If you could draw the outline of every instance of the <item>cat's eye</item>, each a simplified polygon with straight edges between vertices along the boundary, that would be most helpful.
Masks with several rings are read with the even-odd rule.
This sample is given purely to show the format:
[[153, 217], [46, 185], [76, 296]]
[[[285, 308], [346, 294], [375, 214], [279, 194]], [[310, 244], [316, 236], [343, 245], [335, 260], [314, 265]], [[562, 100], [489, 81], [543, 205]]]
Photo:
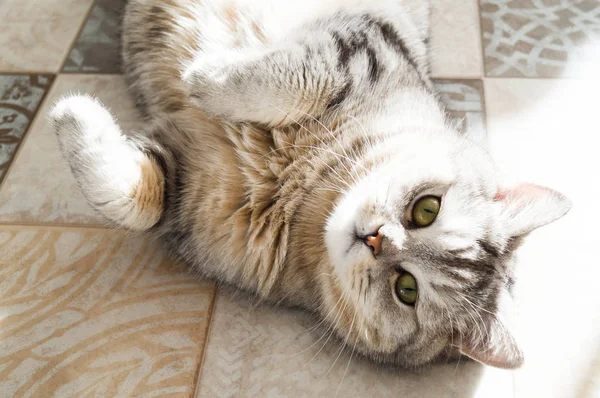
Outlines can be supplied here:
[[412, 212], [412, 220], [414, 224], [418, 227], [426, 227], [433, 223], [437, 216], [439, 212], [441, 204], [441, 201], [439, 197], [431, 196], [426, 196], [421, 198], [414, 204]]
[[401, 302], [407, 305], [414, 305], [417, 299], [417, 286], [415, 278], [409, 273], [403, 272], [398, 278], [395, 285], [396, 294]]

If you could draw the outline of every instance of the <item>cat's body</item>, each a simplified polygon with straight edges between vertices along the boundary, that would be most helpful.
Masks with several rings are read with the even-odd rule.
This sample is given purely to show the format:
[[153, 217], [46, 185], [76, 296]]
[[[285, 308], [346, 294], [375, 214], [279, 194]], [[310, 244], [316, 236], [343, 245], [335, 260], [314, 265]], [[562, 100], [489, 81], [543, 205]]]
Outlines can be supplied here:
[[[118, 225], [137, 230], [147, 230], [164, 240], [176, 256], [203, 274], [242, 287], [266, 299], [300, 305], [324, 318], [343, 341], [376, 360], [412, 367], [428, 363], [457, 349], [481, 361], [506, 368], [518, 365], [523, 359], [504, 325], [494, 315], [512, 277], [510, 255], [522, 235], [565, 214], [569, 206], [561, 195], [527, 184], [511, 190], [499, 186], [494, 167], [486, 152], [449, 127], [428, 75], [426, 52], [428, 9], [425, 1], [309, 1], [285, 5], [275, 0], [129, 0], [124, 19], [123, 52], [126, 75], [148, 126], [143, 133], [125, 138], [108, 112], [89, 97], [66, 98], [51, 113], [62, 149], [86, 197], [99, 212]], [[441, 199], [439, 218], [427, 228], [415, 228], [411, 210], [424, 194]], [[418, 281], [419, 303], [406, 306], [395, 295], [397, 276], [408, 273]]]
[[[386, 46], [379, 24], [392, 23], [382, 17], [385, 7], [365, 6], [369, 1], [337, 2], [314, 1], [311, 8], [305, 3], [283, 8], [275, 1], [153, 1], [147, 2], [129, 1], [124, 21], [123, 53], [126, 73], [142, 111], [160, 124], [168, 120], [184, 131], [186, 142], [175, 136], [173, 145], [195, 146], [194, 150], [180, 149], [178, 154], [179, 168], [185, 168], [184, 178], [195, 181], [194, 193], [185, 190], [172, 195], [195, 209], [184, 209], [182, 217], [171, 216], [175, 223], [167, 227], [175, 240], [198, 239], [199, 253], [184, 253], [200, 263], [218, 264], [218, 276], [237, 283], [246, 278], [245, 286], [266, 297], [290, 295], [292, 288], [311, 302], [318, 293], [313, 286], [314, 271], [307, 274], [304, 283], [292, 282], [293, 287], [272, 286], [281, 271], [310, 266], [317, 262], [290, 257], [285, 268], [275, 251], [285, 252], [290, 227], [301, 228], [289, 219], [297, 210], [316, 215], [300, 236], [320, 230], [335, 203], [336, 192], [324, 190], [337, 186], [336, 175], [325, 165], [309, 159], [314, 156], [344, 170], [338, 156], [313, 150], [306, 146], [322, 146], [321, 140], [327, 141], [327, 150], [351, 151], [366, 140], [358, 122], [345, 115], [334, 119], [338, 129], [344, 124], [355, 125], [344, 137], [334, 138], [304, 113], [319, 117], [328, 111], [315, 112], [311, 98], [318, 98], [323, 103], [341, 100], [345, 90], [347, 96], [372, 95], [370, 89], [388, 90], [389, 80], [398, 85], [402, 79], [411, 78], [415, 98], [436, 104], [427, 75], [424, 43], [420, 42], [420, 71], [427, 86], [409, 65], [392, 66], [392, 62], [368, 59], [368, 45], [354, 54], [338, 55], [335, 41], [330, 38], [321, 39], [318, 34], [324, 30], [345, 36], [341, 39], [349, 45], [356, 32], [368, 28], [376, 39], [372, 45]], [[279, 102], [265, 108], [271, 114], [259, 122], [281, 125], [301, 119], [306, 121], [306, 129], [295, 126], [265, 131], [250, 124], [211, 124], [192, 102], [181, 76], [193, 61], [216, 58], [218, 62], [230, 60], [234, 54], [244, 57], [247, 51], [269, 51], [273, 48], [288, 46], [289, 37], [298, 37], [298, 42], [308, 42], [310, 50], [326, 47], [323, 72], [316, 77], [322, 81], [313, 88], [330, 91], [317, 96], [307, 92], [307, 106], [290, 106]], [[313, 179], [294, 181], [281, 174], [293, 172], [305, 175], [307, 170], [315, 170]], [[302, 255], [325, 256], [323, 248], [308, 244]], [[338, 63], [356, 61], [359, 71], [339, 71]], [[351, 98], [350, 108], [362, 102], [367, 106], [380, 104], [360, 98]], [[431, 107], [439, 123], [444, 123], [442, 107]], [[388, 75], [372, 81], [370, 67]], [[158, 126], [159, 134], [176, 134]], [[234, 106], [238, 112], [246, 106], [245, 101]], [[357, 168], [351, 161], [344, 160], [346, 168]], [[181, 211], [177, 206], [166, 206], [167, 211]], [[342, 23], [363, 18], [358, 25]], [[301, 82], [294, 92], [304, 95]], [[308, 192], [312, 195], [310, 202], [303, 198]], [[416, 31], [412, 40], [418, 40], [416, 27], [408, 25]], [[184, 235], [188, 229], [194, 229], [196, 233]], [[398, 2], [394, 2], [397, 13], [401, 12]], [[293, 171], [285, 167], [294, 161]], [[244, 157], [236, 155], [236, 151], [247, 153]], [[365, 8], [377, 12], [372, 17]], [[331, 77], [324, 75], [331, 72], [340, 76]], [[191, 184], [178, 182], [184, 189]], [[401, 73], [398, 69], [403, 67], [409, 73]], [[431, 115], [423, 115], [423, 120], [431, 119]], [[350, 116], [363, 110], [352, 110]], [[214, 275], [214, 269], [203, 270]], [[303, 242], [289, 242], [299, 246]]]

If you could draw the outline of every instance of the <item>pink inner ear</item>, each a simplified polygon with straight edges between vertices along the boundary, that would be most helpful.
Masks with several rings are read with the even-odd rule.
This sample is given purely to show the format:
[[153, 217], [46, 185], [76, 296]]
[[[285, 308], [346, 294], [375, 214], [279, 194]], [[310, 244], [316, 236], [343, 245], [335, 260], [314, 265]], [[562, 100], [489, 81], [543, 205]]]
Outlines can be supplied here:
[[483, 364], [502, 369], [515, 369], [520, 367], [523, 362], [523, 356], [519, 349], [510, 352], [506, 349], [499, 352], [484, 352], [473, 350], [469, 347], [463, 345], [460, 350], [461, 353]]
[[527, 197], [532, 198], [540, 196], [544, 193], [548, 193], [552, 191], [547, 188], [534, 184], [528, 183], [520, 183], [516, 185], [509, 188], [499, 187], [498, 191], [494, 197], [494, 201], [501, 201], [519, 198]]
[[[462, 336], [462, 340], [459, 347], [461, 353], [477, 361], [490, 366], [507, 369], [515, 369], [522, 365], [523, 361], [523, 354], [507, 326], [501, 319], [500, 312], [496, 315], [492, 314], [482, 316], [482, 323], [478, 326], [483, 328], [485, 333], [481, 336], [475, 331], [479, 328], [472, 329], [471, 334], [467, 333]], [[499, 304], [503, 306], [508, 303], [505, 296], [499, 300]]]
[[536, 229], [557, 220], [563, 216], [569, 211], [571, 204], [569, 200], [561, 194], [549, 188], [529, 183], [518, 183], [514, 185], [499, 186], [496, 194], [494, 200], [502, 206], [502, 215], [506, 228], [507, 232], [513, 236], [521, 236], [531, 232]]

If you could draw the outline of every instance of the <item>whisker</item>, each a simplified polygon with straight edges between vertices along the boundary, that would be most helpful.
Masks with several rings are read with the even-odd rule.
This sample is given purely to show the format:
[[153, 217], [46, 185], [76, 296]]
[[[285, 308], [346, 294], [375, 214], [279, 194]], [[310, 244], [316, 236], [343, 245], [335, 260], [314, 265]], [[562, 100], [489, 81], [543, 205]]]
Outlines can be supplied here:
[[[294, 374], [300, 371], [310, 364], [318, 355], [324, 348], [327, 344], [331, 338], [336, 329], [341, 318], [346, 308], [348, 303], [346, 300], [346, 293], [342, 294], [343, 299], [343, 307], [341, 311], [337, 315], [332, 325], [328, 329], [329, 333], [328, 337], [321, 347], [308, 362], [304, 365], [297, 371]], [[328, 333], [326, 331], [323, 336]]]
[[336, 393], [335, 398], [339, 395], [340, 390], [347, 373], [352, 360], [353, 354], [355, 352], [356, 346], [358, 340], [359, 334], [357, 334], [355, 339], [354, 342], [352, 351], [346, 367], [341, 380], [336, 391]]
[[[339, 140], [336, 135], [319, 120], [312, 115], [309, 114], [305, 112], [302, 112], [307, 116], [311, 118], [322, 127], [326, 130], [331, 137], [336, 140], [337, 143], [340, 148], [344, 153], [349, 160], [348, 154], [345, 149], [344, 147]], [[354, 118], [357, 122], [356, 118]], [[364, 132], [364, 128], [363, 126], [363, 130]], [[367, 137], [366, 134], [365, 137]], [[363, 167], [362, 164], [361, 167]]]
[[[343, 296], [341, 296], [338, 300], [330, 310], [323, 318], [321, 321], [311, 327], [307, 329], [307, 331], [302, 334], [298, 337], [296, 338], [299, 340], [308, 334], [315, 330], [327, 320], [335, 310], [335, 309], [343, 298]], [[321, 340], [319, 339], [310, 346], [307, 348], [291, 356], [295, 356], [304, 352], [311, 348], [315, 345]]]
[[[270, 105], [274, 108], [283, 113], [297, 124], [303, 129], [309, 133], [318, 140], [320, 143], [326, 147], [328, 146], [322, 139], [297, 120], [292, 117], [286, 112], [274, 105]], [[334, 134], [324, 125], [313, 116], [305, 112], [299, 110], [299, 112], [305, 113], [308, 116], [312, 118], [324, 128], [336, 141], [342, 150], [347, 155], [343, 147], [340, 142]], [[355, 183], [357, 183], [355, 177], [349, 169], [341, 162], [343, 167], [344, 166]], [[357, 164], [357, 162], [345, 155], [345, 158]], [[341, 154], [335, 154], [341, 156]]]
[[455, 299], [456, 302], [462, 307], [465, 312], [471, 319], [477, 328], [479, 333], [479, 337], [482, 341], [484, 337], [484, 334], [479, 323], [478, 323], [476, 318], [473, 316], [472, 312], [467, 309], [461, 302]]
[[352, 331], [353, 326], [356, 318], [357, 312], [356, 308], [354, 311], [354, 315], [350, 326], [346, 337], [344, 340], [343, 344], [340, 348], [337, 356], [333, 363], [323, 377], [325, 377], [328, 375], [335, 365], [340, 357], [345, 347], [348, 343], [348, 340]]
[[[307, 351], [316, 345], [324, 338], [325, 338], [335, 325], [337, 325], [338, 318], [341, 313], [341, 311], [337, 313], [332, 322], [321, 336], [321, 337], [308, 347], [297, 353], [290, 355], [291, 357], [296, 356], [302, 353]], [[323, 319], [322, 321], [312, 327], [312, 330], [316, 330], [320, 325], [327, 321], [327, 320], [331, 314], [336, 308], [339, 304], [344, 298], [344, 295], [341, 295], [337, 302]], [[304, 333], [301, 337], [303, 337], [311, 332], [309, 331]], [[326, 344], [329, 339], [325, 340], [325, 344]], [[331, 337], [331, 334], [328, 335]]]

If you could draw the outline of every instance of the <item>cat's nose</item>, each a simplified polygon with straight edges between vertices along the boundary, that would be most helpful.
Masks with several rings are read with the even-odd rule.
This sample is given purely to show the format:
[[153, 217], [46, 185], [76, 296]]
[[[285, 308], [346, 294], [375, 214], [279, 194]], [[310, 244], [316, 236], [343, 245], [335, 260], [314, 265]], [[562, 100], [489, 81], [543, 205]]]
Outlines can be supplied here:
[[376, 233], [369, 235], [365, 237], [364, 241], [367, 246], [371, 247], [372, 250], [374, 255], [378, 255], [381, 249], [381, 248], [383, 237], [381, 230], [380, 228]]

